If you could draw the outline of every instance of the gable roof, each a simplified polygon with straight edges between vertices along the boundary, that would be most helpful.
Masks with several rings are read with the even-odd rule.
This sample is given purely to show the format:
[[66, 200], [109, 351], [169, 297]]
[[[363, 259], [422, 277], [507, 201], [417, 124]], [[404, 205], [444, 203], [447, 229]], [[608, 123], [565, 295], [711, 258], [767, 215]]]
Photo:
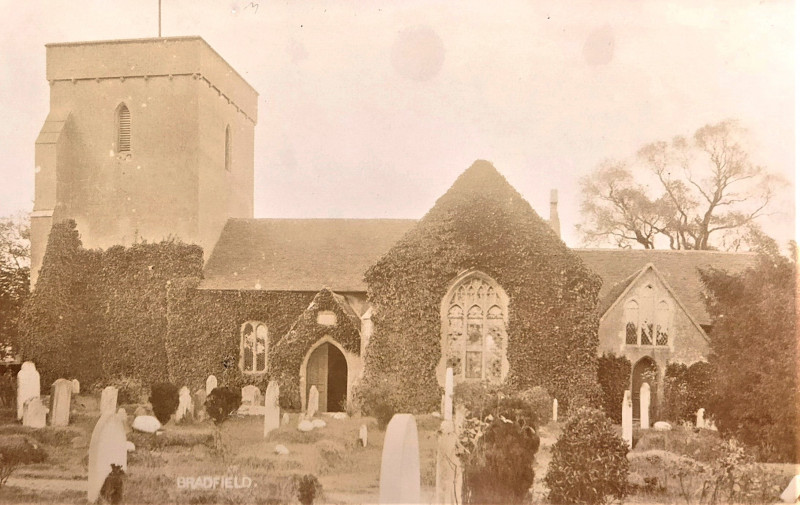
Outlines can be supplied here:
[[339, 292], [366, 292], [364, 273], [415, 224], [416, 220], [386, 219], [229, 219], [205, 266], [201, 289], [258, 289], [277, 291], [305, 291], [316, 292], [326, 286]]
[[599, 295], [599, 305], [600, 314], [604, 314], [629, 285], [648, 264], [652, 264], [674, 291], [675, 295], [685, 307], [688, 313], [700, 324], [709, 324], [711, 320], [705, 306], [702, 283], [698, 269], [712, 267], [732, 273], [736, 273], [754, 265], [757, 257], [756, 253], [738, 253], [711, 251], [636, 250], [630, 249], [573, 249], [587, 266], [602, 277], [603, 283]]

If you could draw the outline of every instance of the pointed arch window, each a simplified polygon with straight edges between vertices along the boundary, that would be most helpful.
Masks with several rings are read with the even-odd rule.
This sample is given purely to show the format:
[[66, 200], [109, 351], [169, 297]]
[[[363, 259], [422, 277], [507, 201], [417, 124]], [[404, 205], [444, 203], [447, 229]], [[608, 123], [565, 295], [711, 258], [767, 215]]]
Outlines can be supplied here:
[[224, 164], [226, 172], [231, 170], [231, 157], [232, 143], [231, 130], [230, 125], [227, 125], [225, 129]]
[[131, 153], [131, 136], [132, 128], [131, 115], [130, 111], [126, 105], [123, 103], [118, 106], [116, 120], [117, 132], [117, 150], [119, 154]]
[[626, 320], [625, 332], [626, 344], [630, 345], [634, 345], [638, 344], [639, 309], [638, 303], [634, 300], [631, 300], [627, 302], [625, 309], [625, 322]]
[[670, 308], [666, 301], [660, 301], [656, 310], [656, 315], [655, 319], [656, 323], [656, 336], [655, 334], [656, 345], [663, 346], [668, 345], [669, 337], [669, 328], [668, 328], [670, 316]]
[[656, 305], [655, 300], [655, 289], [649, 285], [640, 303], [636, 300], [632, 299], [626, 303], [624, 311], [625, 331], [625, 345], [656, 346], [668, 346], [670, 342], [669, 333], [672, 310], [670, 304], [665, 300], [660, 300]]
[[266, 372], [268, 339], [268, 332], [265, 324], [258, 322], [247, 322], [242, 327], [241, 334], [240, 357], [240, 367], [243, 372], [248, 373], [261, 373]]

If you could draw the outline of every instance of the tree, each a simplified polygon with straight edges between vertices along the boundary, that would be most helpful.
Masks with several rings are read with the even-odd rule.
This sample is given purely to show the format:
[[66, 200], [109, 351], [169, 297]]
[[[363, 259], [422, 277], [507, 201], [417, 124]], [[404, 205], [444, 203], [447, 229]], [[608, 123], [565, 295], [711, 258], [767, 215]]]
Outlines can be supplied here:
[[708, 293], [707, 304], [714, 325], [710, 337], [711, 390], [712, 396], [710, 410], [723, 434], [736, 436], [742, 441], [758, 448], [762, 459], [798, 461], [797, 426], [798, 386], [796, 315], [796, 250], [791, 259], [781, 256], [774, 244], [762, 249], [756, 266], [736, 275], [712, 269], [700, 272]]
[[18, 335], [18, 320], [22, 306], [29, 293], [30, 263], [30, 225], [27, 215], [17, 213], [17, 215], [0, 218], [0, 361], [13, 355], [16, 347]]
[[661, 241], [673, 249], [736, 249], [754, 244], [761, 233], [758, 218], [765, 216], [781, 180], [753, 162], [744, 146], [746, 138], [744, 130], [732, 119], [720, 123], [699, 128], [691, 138], [677, 136], [669, 142], [661, 141], [646, 145], [639, 150], [635, 158], [629, 161], [606, 161], [581, 181], [582, 200], [581, 211], [587, 222], [577, 227], [587, 243], [612, 241], [620, 247], [642, 246], [647, 249], [656, 248]]

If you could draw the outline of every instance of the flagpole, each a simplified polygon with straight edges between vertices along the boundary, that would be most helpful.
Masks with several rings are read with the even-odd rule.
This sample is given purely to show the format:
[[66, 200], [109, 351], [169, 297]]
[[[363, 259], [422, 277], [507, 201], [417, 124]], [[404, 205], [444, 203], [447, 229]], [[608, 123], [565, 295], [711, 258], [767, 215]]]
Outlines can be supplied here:
[[158, 0], [158, 36], [160, 39], [162, 35], [161, 28], [161, 0]]

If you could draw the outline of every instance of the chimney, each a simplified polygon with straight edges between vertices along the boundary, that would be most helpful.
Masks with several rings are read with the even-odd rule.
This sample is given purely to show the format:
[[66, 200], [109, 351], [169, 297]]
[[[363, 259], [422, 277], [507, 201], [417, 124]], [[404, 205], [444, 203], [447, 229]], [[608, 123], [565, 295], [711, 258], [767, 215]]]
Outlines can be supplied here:
[[561, 239], [560, 226], [560, 222], [558, 214], [558, 189], [551, 189], [550, 196], [550, 215], [549, 222], [551, 227], [557, 236]]

